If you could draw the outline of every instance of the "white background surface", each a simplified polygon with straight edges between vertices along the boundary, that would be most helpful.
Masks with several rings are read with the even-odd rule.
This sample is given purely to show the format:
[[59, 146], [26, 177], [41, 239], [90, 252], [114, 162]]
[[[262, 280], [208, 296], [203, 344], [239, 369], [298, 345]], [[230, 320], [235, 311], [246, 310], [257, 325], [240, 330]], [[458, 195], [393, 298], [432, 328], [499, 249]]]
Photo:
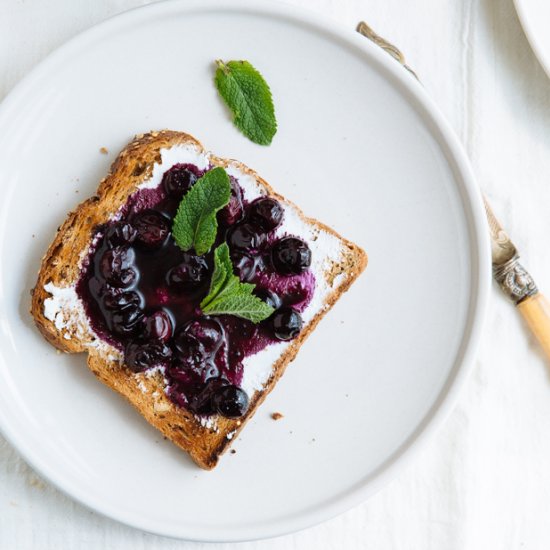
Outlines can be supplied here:
[[[545, 363], [514, 310], [495, 290], [479, 358], [456, 410], [432, 443], [418, 456], [414, 464], [367, 503], [327, 523], [304, 532], [270, 541], [237, 545], [244, 549], [341, 548], [406, 549], [549, 548], [548, 507], [550, 500], [550, 381]], [[546, 212], [550, 199], [550, 154], [550, 83], [532, 54], [515, 15], [511, 0], [322, 0], [302, 0], [296, 4], [312, 7], [352, 27], [363, 18], [377, 30], [400, 46], [465, 145], [480, 183], [522, 251], [525, 262], [543, 288], [550, 272], [550, 257], [545, 246], [550, 229], [550, 217]], [[151, 548], [168, 549], [231, 548], [231, 545], [195, 545], [142, 534], [93, 514], [60, 494], [35, 476], [6, 442], [0, 441], [0, 549], [52, 548]], [[142, 3], [137, 1], [1, 0], [0, 11], [0, 98], [44, 56], [74, 34], [109, 16]]]

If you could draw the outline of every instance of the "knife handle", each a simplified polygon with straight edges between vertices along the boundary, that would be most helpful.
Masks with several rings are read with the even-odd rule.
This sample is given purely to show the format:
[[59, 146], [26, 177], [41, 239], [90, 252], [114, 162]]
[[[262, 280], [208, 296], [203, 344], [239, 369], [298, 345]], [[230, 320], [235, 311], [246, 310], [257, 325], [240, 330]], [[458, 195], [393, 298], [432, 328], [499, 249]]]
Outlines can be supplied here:
[[546, 354], [550, 359], [550, 303], [542, 293], [538, 292], [535, 295], [529, 296], [522, 301], [517, 306], [527, 323], [530, 329], [542, 346]]

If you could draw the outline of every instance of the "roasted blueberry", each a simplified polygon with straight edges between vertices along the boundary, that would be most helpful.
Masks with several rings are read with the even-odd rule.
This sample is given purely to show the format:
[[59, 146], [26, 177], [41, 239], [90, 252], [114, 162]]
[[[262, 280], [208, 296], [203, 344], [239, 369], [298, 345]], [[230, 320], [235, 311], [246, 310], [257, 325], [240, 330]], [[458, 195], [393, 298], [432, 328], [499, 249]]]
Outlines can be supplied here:
[[173, 339], [173, 344], [177, 357], [190, 358], [191, 362], [199, 362], [205, 360], [208, 354], [202, 343], [193, 336], [187, 333], [180, 327], [175, 333]]
[[280, 308], [282, 304], [281, 298], [274, 292], [268, 289], [262, 288], [257, 288], [254, 290], [254, 294], [266, 303], [272, 307], [276, 310]]
[[213, 361], [207, 360], [191, 364], [187, 362], [183, 362], [177, 358], [173, 361], [173, 365], [169, 370], [169, 375], [180, 383], [188, 384], [191, 383], [203, 383], [211, 379], [219, 376], [220, 372], [218, 367]]
[[235, 250], [240, 250], [250, 252], [257, 250], [265, 243], [266, 238], [265, 233], [259, 231], [253, 226], [247, 223], [243, 223], [234, 227], [229, 233], [228, 238], [228, 242], [230, 247]]
[[181, 328], [184, 334], [197, 340], [201, 343], [207, 353], [211, 355], [215, 354], [223, 342], [224, 336], [224, 330], [221, 324], [213, 318], [208, 318], [204, 317], [190, 321]]
[[227, 382], [220, 378], [211, 378], [207, 382], [195, 389], [194, 395], [189, 398], [188, 407], [193, 413], [201, 415], [209, 415], [215, 412], [213, 405], [213, 399], [217, 392], [227, 384]]
[[203, 382], [213, 376], [217, 375], [217, 369], [213, 363], [211, 355], [206, 351], [202, 343], [190, 335], [186, 335], [179, 331], [174, 339], [175, 353], [175, 357], [173, 371], [174, 377], [181, 382], [188, 380], [199, 382]]
[[132, 223], [137, 233], [135, 243], [147, 249], [153, 249], [160, 248], [166, 240], [170, 232], [169, 223], [166, 217], [159, 212], [154, 210], [146, 210], [134, 216]]
[[188, 398], [187, 408], [196, 415], [207, 416], [211, 415], [214, 411], [211, 402], [211, 393], [207, 386], [198, 386], [192, 390]]
[[114, 312], [111, 317], [111, 321], [112, 331], [120, 336], [127, 337], [141, 331], [143, 320], [143, 313], [137, 305], [130, 305], [125, 308]]
[[158, 340], [166, 342], [171, 338], [173, 331], [172, 326], [172, 322], [169, 315], [164, 310], [159, 310], [146, 317], [144, 323], [144, 337], [149, 340]]
[[112, 292], [108, 292], [104, 295], [103, 302], [106, 308], [112, 310], [120, 310], [125, 308], [131, 305], [141, 306], [141, 299], [138, 293], [133, 291], [119, 292]]
[[106, 231], [105, 236], [111, 246], [130, 244], [134, 241], [137, 235], [137, 232], [131, 224], [123, 221], [110, 226]]
[[205, 382], [211, 379], [219, 377], [220, 373], [218, 367], [213, 361], [209, 361], [203, 364], [201, 364], [198, 368], [194, 369], [196, 374], [202, 382]]
[[268, 197], [261, 197], [250, 204], [247, 210], [247, 215], [249, 220], [253, 225], [262, 229], [267, 232], [271, 231], [280, 225], [283, 220], [284, 211], [280, 203], [275, 199]]
[[175, 289], [185, 290], [199, 285], [205, 281], [208, 277], [209, 269], [206, 260], [202, 257], [187, 253], [183, 253], [183, 261], [168, 272], [166, 282]]
[[303, 324], [302, 318], [299, 312], [291, 308], [282, 308], [274, 313], [270, 320], [271, 327], [274, 335], [277, 339], [285, 341], [295, 338], [299, 333]]
[[272, 248], [272, 261], [274, 266], [278, 273], [285, 275], [298, 274], [307, 270], [311, 264], [311, 252], [309, 247], [303, 240], [293, 237], [286, 237], [277, 241]]
[[163, 174], [162, 184], [167, 194], [180, 199], [194, 184], [198, 178], [194, 171], [190, 168], [184, 165], [177, 164]]
[[242, 219], [243, 215], [243, 205], [241, 188], [235, 180], [231, 177], [231, 193], [228, 205], [221, 210], [219, 214], [219, 221], [227, 226], [232, 226]]
[[237, 250], [231, 253], [231, 257], [235, 273], [239, 277], [241, 281], [251, 281], [255, 276], [258, 263], [258, 258], [242, 251]]
[[133, 267], [134, 254], [132, 250], [122, 246], [118, 246], [106, 250], [101, 257], [99, 265], [100, 273], [109, 284], [115, 287], [120, 288], [131, 286], [135, 281], [137, 277], [137, 273]]
[[243, 416], [247, 410], [249, 401], [246, 393], [240, 388], [234, 385], [227, 385], [216, 390], [212, 397], [212, 404], [215, 410], [224, 417], [231, 418], [237, 418]]
[[133, 372], [141, 372], [149, 368], [156, 366], [166, 366], [172, 355], [171, 349], [162, 342], [154, 342], [142, 343], [130, 342], [125, 349], [125, 363]]
[[127, 288], [131, 286], [135, 281], [137, 277], [136, 271], [132, 267], [122, 271], [118, 278], [113, 277], [109, 282], [112, 284], [121, 288]]

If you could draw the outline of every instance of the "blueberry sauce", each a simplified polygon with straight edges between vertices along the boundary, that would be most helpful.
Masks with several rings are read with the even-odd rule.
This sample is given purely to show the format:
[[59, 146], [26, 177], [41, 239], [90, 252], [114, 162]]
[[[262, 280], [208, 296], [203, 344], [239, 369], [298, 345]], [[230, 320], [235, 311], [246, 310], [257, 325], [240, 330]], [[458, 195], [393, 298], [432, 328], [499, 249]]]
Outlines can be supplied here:
[[93, 330], [103, 339], [123, 352], [126, 366], [133, 372], [143, 372], [161, 366], [168, 383], [166, 391], [172, 401], [198, 415], [220, 414], [229, 418], [241, 417], [248, 408], [249, 398], [240, 386], [243, 378], [243, 359], [258, 352], [274, 342], [294, 339], [302, 328], [301, 313], [311, 301], [315, 287], [315, 278], [310, 269], [311, 253], [305, 241], [292, 236], [278, 237], [274, 234], [283, 221], [285, 211], [275, 198], [261, 197], [247, 204], [237, 179], [231, 177], [231, 196], [229, 204], [218, 214], [218, 236], [213, 249], [224, 241], [228, 243], [235, 272], [241, 279], [256, 284], [255, 294], [276, 310], [271, 316], [259, 325], [232, 315], [204, 316], [199, 304], [208, 293], [213, 269], [213, 252], [198, 257], [193, 251], [184, 252], [177, 246], [171, 234], [172, 223], [181, 199], [204, 172], [190, 164], [176, 164], [164, 173], [161, 184], [155, 189], [142, 189], [130, 196], [116, 220], [97, 227], [93, 239], [94, 245], [85, 261], [77, 289]]

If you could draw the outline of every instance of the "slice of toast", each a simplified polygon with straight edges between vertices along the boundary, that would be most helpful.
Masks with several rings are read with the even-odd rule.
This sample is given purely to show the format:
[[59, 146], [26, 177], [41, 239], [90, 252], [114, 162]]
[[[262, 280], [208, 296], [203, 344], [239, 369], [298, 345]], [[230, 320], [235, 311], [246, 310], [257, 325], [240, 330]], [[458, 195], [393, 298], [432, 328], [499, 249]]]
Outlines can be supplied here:
[[[148, 422], [161, 431], [167, 438], [186, 451], [201, 468], [213, 469], [219, 458], [275, 385], [307, 337], [325, 314], [366, 267], [367, 256], [360, 247], [344, 239], [324, 224], [306, 217], [296, 206], [278, 194], [255, 172], [239, 162], [219, 158], [207, 152], [197, 140], [185, 133], [165, 130], [137, 136], [119, 155], [113, 164], [109, 175], [101, 181], [96, 195], [83, 202], [69, 215], [58, 231], [42, 262], [36, 285], [32, 292], [31, 312], [39, 329], [46, 339], [59, 350], [70, 353], [88, 352], [88, 366], [99, 379], [126, 398]], [[160, 369], [135, 374], [125, 367], [121, 352], [97, 336], [91, 328], [82, 303], [75, 290], [81, 271], [83, 261], [89, 253], [95, 228], [116, 216], [131, 195], [140, 188], [158, 186], [163, 173], [175, 164], [185, 162], [203, 166], [223, 166], [229, 174], [237, 178], [248, 201], [262, 195], [271, 195], [284, 205], [285, 217], [280, 232], [302, 237], [310, 245], [316, 284], [313, 300], [303, 313], [303, 329], [295, 340], [271, 345], [257, 354], [245, 358], [243, 386], [250, 398], [249, 409], [243, 418], [233, 419], [217, 416], [202, 418], [174, 404], [165, 393], [166, 381]]]

